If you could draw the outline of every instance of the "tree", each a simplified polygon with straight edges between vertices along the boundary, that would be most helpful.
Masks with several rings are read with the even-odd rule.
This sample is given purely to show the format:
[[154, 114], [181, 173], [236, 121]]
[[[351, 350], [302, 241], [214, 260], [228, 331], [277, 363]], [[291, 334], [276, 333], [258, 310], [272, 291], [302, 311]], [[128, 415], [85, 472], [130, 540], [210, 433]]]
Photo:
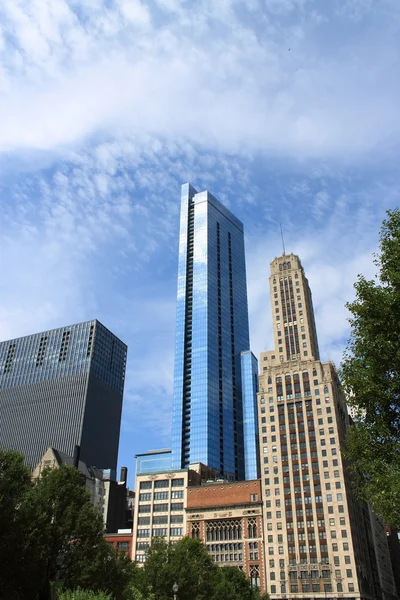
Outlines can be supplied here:
[[[65, 588], [72, 589], [78, 588], [109, 593], [116, 600], [123, 599], [135, 571], [135, 566], [127, 556], [115, 552], [104, 539], [104, 530], [102, 516], [91, 504], [89, 495], [83, 486], [80, 473], [73, 467], [62, 466], [56, 469], [44, 471], [40, 479], [33, 486], [29, 473], [23, 465], [23, 457], [17, 453], [2, 451], [0, 455], [0, 522], [2, 526], [0, 540], [0, 555], [4, 561], [0, 570], [0, 597], [9, 600], [48, 600], [50, 593], [50, 582], [62, 579]], [[7, 572], [3, 567], [7, 564]]]
[[168, 544], [162, 539], [155, 539], [148, 551], [145, 565], [138, 571], [134, 586], [136, 591], [132, 598], [143, 600], [171, 600], [172, 594], [172, 587], [176, 581], [179, 587], [177, 596], [179, 600], [261, 600], [258, 590], [253, 590], [249, 581], [241, 571], [234, 567], [221, 568], [216, 565], [208, 553], [206, 548], [199, 540], [186, 537], [182, 539], [175, 545]]
[[111, 596], [102, 592], [95, 592], [88, 590], [83, 590], [79, 588], [75, 590], [68, 590], [60, 593], [60, 600], [112, 600]]
[[120, 598], [129, 582], [133, 565], [127, 557], [115, 553], [104, 539], [104, 526], [102, 516], [98, 510], [91, 505], [89, 495], [83, 486], [81, 475], [77, 469], [63, 465], [59, 468], [45, 470], [36, 485], [32, 487], [26, 497], [32, 523], [27, 541], [28, 548], [35, 552], [40, 565], [39, 572], [36, 567], [32, 577], [36, 577], [42, 597], [48, 599], [48, 583], [57, 579], [63, 580], [66, 588], [73, 589], [77, 587], [111, 593], [116, 598]]
[[380, 271], [375, 280], [366, 280], [361, 274], [355, 284], [356, 299], [346, 305], [351, 313], [351, 335], [342, 366], [342, 379], [349, 403], [356, 409], [356, 422], [348, 434], [346, 455], [353, 473], [357, 492], [361, 499], [369, 502], [374, 510], [386, 523], [400, 529], [400, 210], [387, 211], [388, 218], [383, 222], [380, 234], [380, 252], [374, 260]]
[[219, 568], [219, 576], [214, 591], [214, 597], [219, 600], [268, 600], [268, 594], [261, 596], [259, 590], [250, 586], [249, 582], [244, 573], [237, 568], [229, 566]]
[[24, 456], [16, 451], [0, 451], [0, 576], [0, 598], [7, 598], [11, 600], [20, 596], [21, 578], [21, 566], [26, 558], [24, 552], [24, 534], [29, 523], [24, 506], [24, 497], [31, 485], [30, 472], [24, 465]]

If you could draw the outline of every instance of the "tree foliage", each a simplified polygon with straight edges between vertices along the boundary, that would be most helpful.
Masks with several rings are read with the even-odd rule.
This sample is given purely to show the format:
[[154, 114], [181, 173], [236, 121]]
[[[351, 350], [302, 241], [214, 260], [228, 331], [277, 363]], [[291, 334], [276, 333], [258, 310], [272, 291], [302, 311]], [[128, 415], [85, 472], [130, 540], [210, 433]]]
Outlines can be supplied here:
[[132, 597], [142, 600], [171, 600], [173, 584], [177, 583], [179, 587], [177, 595], [178, 600], [262, 600], [258, 590], [253, 589], [243, 573], [234, 567], [219, 568], [213, 561], [204, 545], [198, 540], [186, 537], [182, 539], [175, 545], [168, 544], [162, 539], [155, 539], [148, 551], [145, 564], [137, 573], [134, 585], [137, 595]]
[[134, 566], [128, 557], [116, 554], [104, 539], [104, 529], [101, 514], [91, 505], [89, 496], [82, 484], [81, 474], [72, 467], [62, 466], [57, 469], [45, 470], [39, 480], [33, 485], [28, 471], [23, 465], [23, 457], [15, 452], [0, 451], [0, 520], [9, 521], [1, 532], [0, 555], [8, 566], [7, 570], [0, 569], [0, 597], [12, 600], [47, 600], [50, 595], [50, 581], [63, 580], [65, 588], [81, 588], [110, 593], [117, 600], [122, 599], [134, 573]]
[[266, 600], [267, 596], [261, 597], [258, 589], [253, 589], [243, 573], [234, 567], [218, 567], [212, 560], [205, 547], [198, 539], [184, 538], [174, 546], [156, 537], [147, 553], [146, 562], [140, 570], [125, 554], [118, 554], [105, 542], [101, 514], [91, 506], [89, 496], [83, 487], [80, 473], [75, 468], [63, 466], [58, 469], [44, 471], [40, 479], [34, 484], [20, 454], [9, 451], [0, 451], [0, 598], [10, 600], [50, 600], [51, 584], [62, 582], [61, 600], [169, 600], [173, 597], [172, 588], [175, 582], [179, 585], [177, 600]]
[[369, 502], [373, 509], [389, 524], [400, 529], [400, 211], [396, 209], [387, 213], [388, 217], [383, 223], [380, 234], [380, 252], [375, 262], [379, 269], [379, 275], [371, 282], [360, 275], [355, 285], [356, 299], [347, 305], [351, 313], [351, 335], [342, 366], [342, 379], [349, 402], [356, 410], [356, 421], [347, 438], [347, 456], [350, 460], [360, 498]]
[[0, 575], [0, 598], [19, 599], [22, 584], [20, 580], [21, 576], [21, 565], [25, 563], [26, 556], [24, 540], [24, 532], [29, 523], [24, 505], [24, 497], [31, 484], [29, 471], [24, 465], [24, 458], [20, 453], [11, 451], [0, 451]]
[[103, 592], [95, 592], [88, 590], [84, 590], [79, 588], [75, 590], [70, 590], [62, 591], [59, 595], [59, 600], [112, 600], [111, 596]]

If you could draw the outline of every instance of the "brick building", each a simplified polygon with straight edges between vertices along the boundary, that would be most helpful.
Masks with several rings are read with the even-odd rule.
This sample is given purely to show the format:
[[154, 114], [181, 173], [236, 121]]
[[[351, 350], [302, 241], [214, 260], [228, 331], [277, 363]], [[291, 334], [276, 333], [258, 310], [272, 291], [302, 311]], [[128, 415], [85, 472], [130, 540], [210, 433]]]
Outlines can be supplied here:
[[214, 561], [222, 566], [235, 566], [242, 570], [254, 585], [265, 591], [266, 585], [265, 578], [261, 488], [259, 480], [236, 482], [212, 482], [188, 488], [187, 493], [186, 516], [186, 534], [190, 537], [200, 539], [206, 546]]
[[132, 530], [128, 529], [120, 529], [117, 533], [107, 534], [105, 535], [105, 539], [108, 543], [112, 545], [114, 549], [118, 550], [118, 552], [123, 552], [130, 556], [132, 551], [132, 544], [133, 534]]

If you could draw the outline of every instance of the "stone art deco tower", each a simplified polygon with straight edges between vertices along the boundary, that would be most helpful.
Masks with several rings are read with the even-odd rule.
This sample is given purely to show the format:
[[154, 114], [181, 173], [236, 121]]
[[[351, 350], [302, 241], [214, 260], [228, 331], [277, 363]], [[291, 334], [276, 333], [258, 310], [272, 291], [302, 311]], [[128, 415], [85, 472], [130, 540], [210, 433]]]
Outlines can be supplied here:
[[174, 385], [172, 440], [172, 469], [180, 469], [199, 462], [215, 469], [224, 477], [239, 479], [257, 477], [258, 470], [256, 393], [257, 379], [256, 374], [257, 362], [249, 350], [249, 332], [243, 224], [207, 191], [199, 193], [187, 183], [182, 187], [181, 204]]
[[[261, 354], [260, 390], [258, 397], [261, 475], [264, 510], [264, 530], [267, 590], [272, 598], [294, 599], [299, 597], [316, 599], [359, 598], [371, 599], [375, 597], [372, 572], [381, 570], [369, 541], [369, 528], [362, 508], [353, 497], [341, 451], [349, 421], [344, 397], [334, 364], [320, 362], [311, 293], [300, 260], [295, 254], [277, 257], [271, 264], [270, 287], [275, 349]], [[390, 599], [393, 583], [388, 576], [385, 586]]]

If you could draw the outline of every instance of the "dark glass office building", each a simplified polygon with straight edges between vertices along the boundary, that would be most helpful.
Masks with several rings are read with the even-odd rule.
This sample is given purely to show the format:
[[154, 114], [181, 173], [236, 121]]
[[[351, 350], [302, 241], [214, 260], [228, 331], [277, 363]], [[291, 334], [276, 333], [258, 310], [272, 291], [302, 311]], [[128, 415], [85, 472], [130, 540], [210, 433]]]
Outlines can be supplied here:
[[[178, 278], [172, 441], [172, 469], [179, 469], [200, 462], [217, 470], [224, 477], [235, 479], [251, 478], [245, 471], [245, 457], [243, 419], [245, 408], [247, 425], [251, 423], [248, 412], [253, 411], [254, 430], [252, 435], [247, 426], [247, 437], [254, 441], [258, 425], [255, 396], [247, 404], [242, 396], [243, 381], [249, 368], [241, 374], [240, 352], [249, 351], [249, 331], [243, 224], [207, 191], [199, 193], [188, 183], [182, 186]], [[257, 459], [255, 451], [253, 465]]]
[[24, 453], [27, 463], [33, 468], [37, 465], [47, 448], [51, 446], [71, 456], [77, 443], [81, 446], [81, 460], [87, 464], [116, 472], [127, 350], [127, 346], [98, 321], [93, 320], [0, 343], [0, 444], [2, 448], [19, 450]]

